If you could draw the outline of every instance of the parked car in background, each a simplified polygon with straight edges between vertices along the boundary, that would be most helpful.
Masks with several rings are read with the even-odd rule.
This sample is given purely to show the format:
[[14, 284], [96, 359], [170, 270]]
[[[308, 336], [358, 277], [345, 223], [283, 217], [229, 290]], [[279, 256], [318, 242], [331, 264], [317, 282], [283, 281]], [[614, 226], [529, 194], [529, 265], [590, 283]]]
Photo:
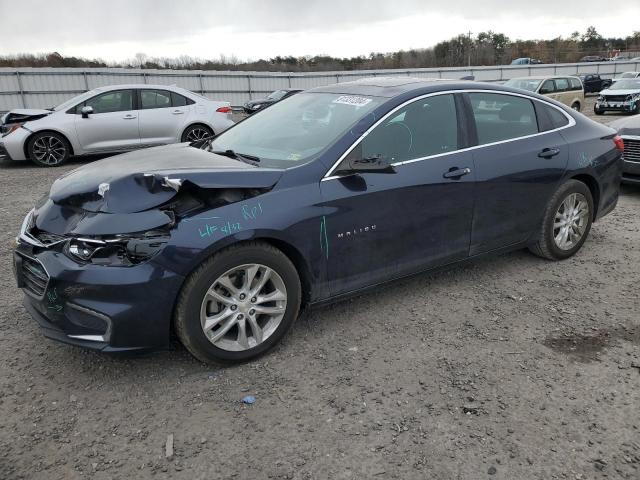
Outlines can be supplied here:
[[585, 74], [579, 76], [582, 82], [584, 89], [584, 93], [597, 93], [609, 87], [612, 83], [612, 79], [605, 79], [601, 78], [599, 74]]
[[282, 90], [277, 90], [269, 94], [267, 97], [259, 99], [249, 101], [244, 104], [243, 109], [245, 113], [250, 114], [254, 113], [266, 107], [291, 96], [302, 91], [301, 89], [280, 89]]
[[615, 77], [612, 80], [613, 84], [614, 83], [620, 80], [625, 79], [630, 79], [639, 78], [640, 76], [640, 72], [632, 71], [628, 71], [630, 72], [625, 72], [620, 75], [621, 76]]
[[608, 61], [608, 58], [602, 56], [596, 55], [588, 55], [590, 56], [585, 56], [580, 59], [579, 62], [603, 62]]
[[231, 119], [231, 110], [229, 102], [215, 101], [176, 86], [156, 85], [121, 85], [100, 87], [82, 94], [48, 110], [20, 109], [10, 111], [0, 119], [0, 154], [4, 154], [13, 160], [30, 160], [40, 166], [57, 166], [62, 164], [71, 156], [120, 152], [179, 142], [194, 141], [220, 133], [235, 123]]
[[635, 115], [630, 117], [618, 119], [608, 125], [616, 129], [623, 141], [624, 145], [622, 182], [640, 185], [640, 115]]
[[594, 114], [601, 115], [608, 111], [615, 111], [636, 114], [640, 113], [640, 78], [626, 79], [620, 80], [601, 92], [596, 101], [594, 108]]
[[277, 103], [210, 140], [142, 150], [85, 165], [56, 180], [48, 193], [24, 219], [14, 254], [15, 275], [25, 295], [24, 305], [50, 338], [103, 351], [128, 351], [167, 347], [174, 332], [189, 351], [201, 361], [245, 361], [266, 352], [284, 336], [303, 307], [328, 303], [405, 276], [486, 255], [529, 247], [534, 254], [555, 261], [571, 257], [583, 246], [593, 222], [615, 209], [619, 192], [622, 144], [615, 131], [540, 95], [495, 84], [396, 77], [372, 78], [315, 88]]
[[522, 77], [509, 80], [503, 85], [541, 94], [547, 96], [568, 106], [579, 112], [584, 104], [584, 91], [582, 83], [578, 77], [568, 76], [534, 76], [532, 77]]
[[542, 64], [543, 62], [539, 60], [532, 58], [525, 57], [523, 58], [518, 58], [512, 61], [510, 65], [521, 65], [538, 64]]

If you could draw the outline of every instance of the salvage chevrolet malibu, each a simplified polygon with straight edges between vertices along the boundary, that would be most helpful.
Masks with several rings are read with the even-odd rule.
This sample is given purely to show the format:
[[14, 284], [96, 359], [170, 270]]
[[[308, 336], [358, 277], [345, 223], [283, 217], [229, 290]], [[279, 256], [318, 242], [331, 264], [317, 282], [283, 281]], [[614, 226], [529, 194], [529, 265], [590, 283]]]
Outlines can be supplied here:
[[488, 254], [527, 247], [540, 256], [553, 260], [567, 259], [581, 249], [593, 222], [614, 209], [618, 198], [623, 143], [615, 132], [546, 97], [501, 86], [478, 83], [375, 78], [317, 88], [294, 96], [252, 116], [213, 139], [137, 151], [85, 165], [59, 178], [23, 221], [14, 258], [18, 284], [25, 292], [25, 306], [49, 338], [109, 352], [167, 347], [173, 331], [191, 354], [203, 361], [243, 361], [263, 353], [279, 341], [304, 307], [325, 303], [410, 274]]

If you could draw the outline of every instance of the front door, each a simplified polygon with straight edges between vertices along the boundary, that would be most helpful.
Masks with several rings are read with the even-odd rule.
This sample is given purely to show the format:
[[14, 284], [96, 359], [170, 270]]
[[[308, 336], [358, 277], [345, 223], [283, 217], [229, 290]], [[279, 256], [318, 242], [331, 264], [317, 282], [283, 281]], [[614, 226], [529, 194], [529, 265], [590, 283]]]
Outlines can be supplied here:
[[[75, 126], [79, 142], [85, 152], [96, 152], [118, 150], [126, 150], [139, 147], [140, 141], [138, 126], [138, 113], [134, 105], [134, 90], [122, 89], [102, 93], [76, 106], [75, 115]], [[81, 109], [85, 106], [93, 107], [93, 112], [85, 118], [81, 115]]]
[[[324, 232], [327, 236], [327, 274], [332, 295], [337, 295], [427, 268], [466, 258], [468, 253], [473, 206], [474, 171], [471, 152], [459, 152], [463, 139], [459, 137], [458, 116], [453, 94], [440, 94], [422, 98], [392, 113], [357, 145], [334, 174], [321, 182], [321, 191], [327, 214], [324, 223]], [[395, 164], [396, 173], [368, 173], [350, 174], [344, 170], [351, 156], [363, 158], [384, 157]]]
[[[568, 163], [568, 146], [558, 131], [539, 132], [535, 108], [532, 100], [514, 95], [478, 92], [468, 94], [476, 127], [479, 147], [472, 151], [476, 170], [476, 199], [470, 253], [474, 255], [525, 241], [538, 229], [548, 200], [556, 189]], [[540, 102], [540, 108], [551, 108], [562, 118], [566, 118], [554, 107]]]

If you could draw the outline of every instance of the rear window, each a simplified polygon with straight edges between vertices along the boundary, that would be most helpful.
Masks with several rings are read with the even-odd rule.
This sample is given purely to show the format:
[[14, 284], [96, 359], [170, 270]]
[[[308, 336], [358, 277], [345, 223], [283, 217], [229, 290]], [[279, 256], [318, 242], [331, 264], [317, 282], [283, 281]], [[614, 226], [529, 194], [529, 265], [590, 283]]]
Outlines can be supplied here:
[[542, 109], [547, 118], [545, 122], [541, 122], [541, 131], [546, 131], [555, 129], [563, 127], [569, 124], [569, 120], [566, 115], [565, 115], [556, 108], [544, 103], [538, 102], [538, 107]]
[[484, 93], [470, 93], [469, 97], [471, 101], [478, 137], [478, 141], [480, 145], [513, 139], [538, 133], [537, 119], [532, 101], [526, 98], [504, 94]]

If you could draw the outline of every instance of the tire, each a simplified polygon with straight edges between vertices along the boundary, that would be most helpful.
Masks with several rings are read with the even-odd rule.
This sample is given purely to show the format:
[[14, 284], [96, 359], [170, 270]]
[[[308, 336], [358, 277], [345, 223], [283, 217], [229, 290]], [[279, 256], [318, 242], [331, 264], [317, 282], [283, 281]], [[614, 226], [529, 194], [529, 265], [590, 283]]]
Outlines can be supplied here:
[[190, 126], [186, 128], [181, 137], [181, 142], [192, 142], [205, 139], [214, 135], [213, 131], [205, 125], [201, 124], [196, 124]]
[[571, 108], [579, 112], [580, 112], [581, 108], [581, 106], [579, 102], [574, 102], [571, 106]]
[[42, 132], [34, 135], [30, 138], [27, 144], [27, 150], [28, 158], [35, 164], [42, 167], [55, 167], [64, 164], [68, 159], [71, 153], [71, 148], [69, 143], [65, 137], [60, 134], [53, 132]]
[[[180, 341], [193, 356], [205, 363], [219, 363], [244, 362], [263, 354], [281, 340], [299, 314], [302, 295], [299, 276], [294, 264], [279, 250], [262, 242], [249, 242], [230, 247], [217, 253], [201, 264], [188, 278], [180, 293], [174, 317], [175, 331]], [[251, 284], [255, 290], [264, 278], [265, 269], [271, 270], [265, 285], [251, 296], [245, 285], [249, 266], [259, 266]], [[240, 287], [235, 296], [229, 288], [219, 281], [225, 279], [235, 283], [233, 287]], [[234, 273], [227, 277], [228, 272], [238, 272], [244, 270], [244, 275]], [[265, 301], [264, 298], [277, 298], [277, 301]], [[258, 313], [257, 310], [269, 311], [271, 313]], [[206, 327], [208, 321], [214, 327]], [[245, 335], [241, 336], [241, 325]], [[285, 300], [279, 300], [284, 293]]]
[[629, 112], [633, 115], [637, 115], [636, 114], [640, 113], [640, 101], [636, 101], [636, 103], [634, 104], [634, 108]]
[[[557, 190], [548, 202], [536, 243], [528, 248], [536, 255], [551, 260], [562, 260], [573, 256], [582, 246], [587, 238], [592, 224], [594, 208], [591, 192], [584, 183], [576, 180], [569, 180]], [[572, 244], [566, 244], [561, 247], [556, 239], [563, 227], [553, 229], [556, 217], [560, 216], [559, 222], [564, 222], [560, 208], [566, 209], [565, 201], [570, 202], [572, 195], [575, 200], [574, 207], [580, 202], [586, 203], [587, 211], [582, 215], [576, 215], [578, 228], [567, 228], [569, 232], [582, 232], [578, 239], [573, 238]]]
[[597, 115], [603, 115], [604, 113], [604, 111], [600, 109], [598, 109], [595, 105], [594, 108], [594, 113]]

